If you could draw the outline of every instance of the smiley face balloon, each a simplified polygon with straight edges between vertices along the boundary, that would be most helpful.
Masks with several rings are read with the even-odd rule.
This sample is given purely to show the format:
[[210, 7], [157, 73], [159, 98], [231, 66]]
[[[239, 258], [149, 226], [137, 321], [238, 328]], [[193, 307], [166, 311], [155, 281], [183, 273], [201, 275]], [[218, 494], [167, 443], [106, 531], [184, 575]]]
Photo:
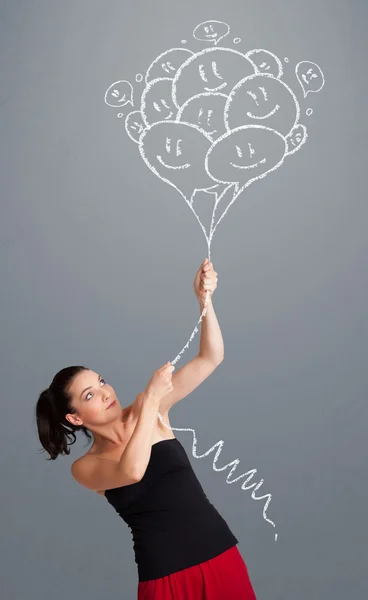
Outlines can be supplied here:
[[144, 122], [146, 126], [151, 125], [156, 122], [167, 120], [175, 120], [177, 110], [172, 101], [172, 79], [168, 78], [159, 79], [153, 80], [148, 84], [142, 94], [141, 101], [141, 111]]
[[206, 172], [204, 166], [205, 156], [212, 142], [206, 132], [191, 124], [172, 121], [157, 122], [146, 129], [141, 135], [139, 143], [139, 149], [143, 159], [152, 172], [165, 182], [173, 186], [180, 192], [187, 202], [191, 201], [196, 190], [207, 190], [217, 187], [217, 183], [212, 180]]
[[260, 124], [276, 130], [286, 136], [293, 128], [299, 119], [300, 111], [298, 100], [290, 88], [282, 81], [268, 74], [254, 74], [239, 81], [230, 92], [225, 108], [224, 117], [226, 129], [229, 131], [241, 125], [252, 124]]
[[269, 172], [276, 169], [282, 164], [287, 148], [285, 138], [277, 132], [266, 127], [255, 125], [250, 125], [237, 128], [225, 134], [213, 143], [206, 156], [205, 163], [206, 170], [215, 181], [225, 183], [236, 183], [236, 191], [241, 191], [255, 180], [265, 176]]
[[184, 62], [178, 70], [173, 80], [173, 101], [179, 109], [187, 100], [195, 95], [206, 92], [214, 93], [219, 92], [223, 93], [227, 95], [239, 79], [249, 75], [254, 74], [254, 67], [245, 55], [235, 50], [228, 48], [209, 48], [197, 53]]

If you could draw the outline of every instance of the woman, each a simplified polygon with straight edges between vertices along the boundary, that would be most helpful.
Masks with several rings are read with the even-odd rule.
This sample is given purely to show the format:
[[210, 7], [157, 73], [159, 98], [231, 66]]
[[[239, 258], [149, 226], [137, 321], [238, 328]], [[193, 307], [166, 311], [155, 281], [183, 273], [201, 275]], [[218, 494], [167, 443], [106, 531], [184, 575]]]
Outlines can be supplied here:
[[[76, 440], [75, 431], [82, 430], [93, 443], [89, 451], [72, 464], [71, 471], [77, 483], [104, 496], [131, 529], [138, 572], [137, 600], [256, 600], [246, 565], [237, 548], [238, 541], [223, 518], [207, 498], [196, 476], [183, 446], [172, 433], [168, 413], [172, 405], [190, 393], [212, 372], [223, 359], [222, 337], [210, 297], [206, 315], [203, 319], [199, 354], [172, 375], [174, 368], [169, 362], [154, 372], [146, 388], [129, 406], [122, 408], [113, 388], [98, 374], [82, 366], [67, 367], [56, 374], [49, 388], [41, 393], [35, 409], [40, 442], [53, 461], [60, 454], [69, 454], [67, 438]], [[203, 312], [207, 289], [212, 294], [217, 286], [217, 275], [207, 258], [196, 274], [193, 286]], [[159, 413], [166, 426], [158, 418]]]

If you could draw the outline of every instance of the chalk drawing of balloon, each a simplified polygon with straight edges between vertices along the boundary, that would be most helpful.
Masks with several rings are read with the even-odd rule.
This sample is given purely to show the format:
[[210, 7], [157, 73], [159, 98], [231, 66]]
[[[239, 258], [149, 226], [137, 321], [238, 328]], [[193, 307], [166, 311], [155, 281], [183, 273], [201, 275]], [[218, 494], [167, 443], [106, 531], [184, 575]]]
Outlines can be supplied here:
[[193, 55], [180, 66], [173, 80], [173, 100], [178, 109], [189, 99], [198, 94], [206, 92], [216, 93], [217, 92], [228, 94], [238, 80], [254, 73], [254, 68], [252, 64], [245, 55], [238, 51], [228, 48], [207, 48], [202, 51]]
[[282, 77], [283, 73], [283, 66], [281, 61], [276, 55], [269, 51], [262, 49], [254, 49], [246, 53], [247, 58], [251, 61], [257, 74], [264, 73], [270, 74], [277, 78]]
[[301, 61], [296, 65], [295, 70], [296, 76], [303, 90], [304, 98], [308, 95], [309, 92], [319, 92], [324, 85], [325, 81], [323, 73], [319, 66], [313, 62], [309, 61]]
[[178, 111], [176, 121], [191, 123], [206, 131], [213, 142], [225, 132], [224, 113], [225, 104], [228, 98], [225, 94], [205, 92], [197, 95], [186, 101]]
[[163, 77], [168, 78], [173, 78], [175, 75], [177, 70], [188, 58], [194, 54], [192, 51], [184, 48], [174, 48], [161, 53], [151, 64], [147, 70], [145, 77], [146, 85], [151, 80]]
[[208, 190], [217, 186], [217, 182], [213, 181], [206, 172], [204, 168], [204, 158], [212, 143], [206, 132], [190, 124], [173, 121], [156, 122], [147, 128], [140, 136], [139, 147], [142, 158], [150, 169], [161, 179], [178, 190], [187, 202], [191, 201], [196, 190]]
[[264, 177], [281, 166], [284, 161], [287, 150], [286, 140], [278, 131], [259, 125], [245, 125], [225, 133], [212, 144], [205, 157], [205, 169], [213, 180], [220, 183], [234, 183], [233, 198], [216, 223], [215, 228], [225, 215], [230, 207], [238, 197], [251, 183]]
[[168, 78], [161, 78], [150, 81], [142, 93], [141, 102], [141, 111], [145, 125], [147, 126], [159, 121], [168, 120], [175, 120], [177, 109], [172, 100], [172, 79]]
[[241, 125], [252, 124], [260, 124], [279, 131], [282, 135], [287, 135], [297, 123], [300, 115], [300, 108], [297, 98], [290, 88], [282, 81], [268, 74], [255, 74], [240, 80], [231, 91], [225, 106], [224, 117], [226, 129], [229, 131]]
[[132, 140], [138, 144], [141, 133], [143, 132], [146, 126], [143, 120], [143, 117], [141, 111], [132, 111], [132, 112], [128, 114], [125, 120], [125, 129], [128, 135]]
[[208, 242], [209, 241], [206, 229], [194, 209], [193, 204], [195, 193], [202, 190], [209, 192], [209, 198], [213, 198], [215, 203], [226, 191], [228, 186], [214, 181], [207, 173], [204, 166], [206, 154], [212, 143], [207, 133], [194, 125], [186, 123], [179, 123], [175, 121], [165, 121], [156, 123], [148, 127], [140, 136], [139, 147], [140, 153], [147, 166], [154, 174], [177, 190], [185, 200], [197, 219]]
[[120, 80], [110, 85], [105, 94], [104, 100], [107, 105], [113, 107], [120, 107], [124, 106], [130, 103], [133, 107], [133, 87], [128, 81], [124, 80]]
[[210, 20], [204, 22], [197, 25], [193, 32], [193, 37], [200, 41], [210, 42], [214, 42], [215, 45], [229, 33], [230, 29], [229, 25], [224, 22], [214, 20]]
[[287, 149], [287, 155], [293, 154], [300, 149], [302, 145], [306, 142], [308, 136], [306, 127], [301, 124], [296, 125], [286, 137]]

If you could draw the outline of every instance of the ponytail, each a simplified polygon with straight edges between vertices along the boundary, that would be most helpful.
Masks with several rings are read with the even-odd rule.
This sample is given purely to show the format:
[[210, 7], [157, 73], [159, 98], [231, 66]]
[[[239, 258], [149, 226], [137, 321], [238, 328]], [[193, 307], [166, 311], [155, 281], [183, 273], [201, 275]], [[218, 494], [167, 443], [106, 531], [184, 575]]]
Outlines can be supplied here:
[[49, 388], [42, 391], [37, 401], [35, 413], [39, 439], [43, 448], [51, 456], [46, 460], [54, 460], [60, 455], [70, 455], [70, 450], [67, 445], [72, 445], [76, 440], [75, 432], [81, 430], [85, 434], [89, 441], [93, 438], [87, 427], [72, 425], [64, 416], [69, 413], [74, 414], [75, 410], [71, 403], [71, 397], [69, 391], [69, 387], [76, 375], [81, 371], [87, 369], [87, 367], [79, 366], [73, 366], [64, 368], [56, 374]]

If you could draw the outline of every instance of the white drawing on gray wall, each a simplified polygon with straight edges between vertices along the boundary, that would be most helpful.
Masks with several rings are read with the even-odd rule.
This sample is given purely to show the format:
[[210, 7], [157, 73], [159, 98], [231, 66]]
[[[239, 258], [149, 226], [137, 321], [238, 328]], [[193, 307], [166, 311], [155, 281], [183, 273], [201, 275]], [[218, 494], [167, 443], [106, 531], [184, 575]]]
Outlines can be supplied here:
[[[300, 122], [301, 110], [297, 95], [284, 80], [284, 67], [277, 55], [265, 49], [252, 49], [244, 53], [229, 47], [219, 47], [218, 42], [229, 34], [230, 28], [225, 22], [210, 20], [196, 26], [192, 34], [195, 40], [214, 44], [197, 52], [184, 48], [172, 48], [158, 55], [149, 66], [144, 77], [145, 86], [140, 97], [140, 104], [125, 117], [125, 130], [131, 141], [137, 145], [140, 156], [152, 173], [175, 190], [184, 200], [198, 222], [206, 240], [209, 260], [211, 260], [211, 245], [216, 229], [234, 202], [241, 197], [244, 202], [250, 197], [249, 187], [291, 161], [308, 139], [307, 127]], [[295, 67], [295, 74], [303, 92], [302, 102], [310, 92], [319, 92], [325, 84], [323, 72], [315, 62], [301, 61]], [[105, 94], [105, 103], [111, 107], [133, 106], [133, 88], [127, 80], [119, 80], [109, 86]], [[191, 429], [169, 428], [158, 414], [162, 424], [174, 431], [191, 431], [193, 435], [193, 456], [200, 459], [219, 446], [214, 463], [221, 452], [223, 441], [219, 441], [203, 455], [197, 457], [195, 431]], [[204, 309], [189, 339], [172, 363], [177, 362], [198, 331], [198, 325], [206, 314], [209, 295], [208, 291]], [[253, 494], [263, 483], [263, 478], [257, 485], [253, 482], [247, 489], [256, 486], [252, 493], [254, 499], [268, 498], [263, 514], [264, 518], [275, 527], [274, 523], [264, 516], [272, 494], [256, 498]], [[239, 463], [237, 459], [217, 471], [223, 470], [234, 463], [229, 476]], [[303, 107], [309, 117], [314, 109]], [[202, 215], [204, 202], [209, 210]], [[241, 42], [240, 38], [234, 38], [234, 43]], [[283, 60], [289, 66], [289, 57]]]
[[196, 26], [193, 32], [193, 37], [200, 41], [209, 42], [213, 42], [216, 46], [222, 38], [228, 35], [230, 29], [229, 25], [224, 22], [220, 21], [210, 20], [199, 24]]
[[319, 92], [323, 87], [325, 82], [323, 73], [319, 66], [315, 63], [310, 61], [301, 61], [296, 65], [295, 69], [295, 73], [298, 80], [302, 88], [304, 94], [304, 98], [311, 92]]
[[255, 73], [259, 74], [262, 73], [266, 73], [272, 75], [277, 78], [281, 78], [283, 74], [283, 68], [282, 63], [278, 57], [273, 53], [269, 51], [262, 49], [254, 49], [245, 54], [252, 63], [254, 65]]
[[124, 80], [120, 80], [110, 85], [105, 94], [105, 102], [108, 106], [113, 107], [121, 107], [130, 104], [133, 106], [133, 88], [129, 81]]

